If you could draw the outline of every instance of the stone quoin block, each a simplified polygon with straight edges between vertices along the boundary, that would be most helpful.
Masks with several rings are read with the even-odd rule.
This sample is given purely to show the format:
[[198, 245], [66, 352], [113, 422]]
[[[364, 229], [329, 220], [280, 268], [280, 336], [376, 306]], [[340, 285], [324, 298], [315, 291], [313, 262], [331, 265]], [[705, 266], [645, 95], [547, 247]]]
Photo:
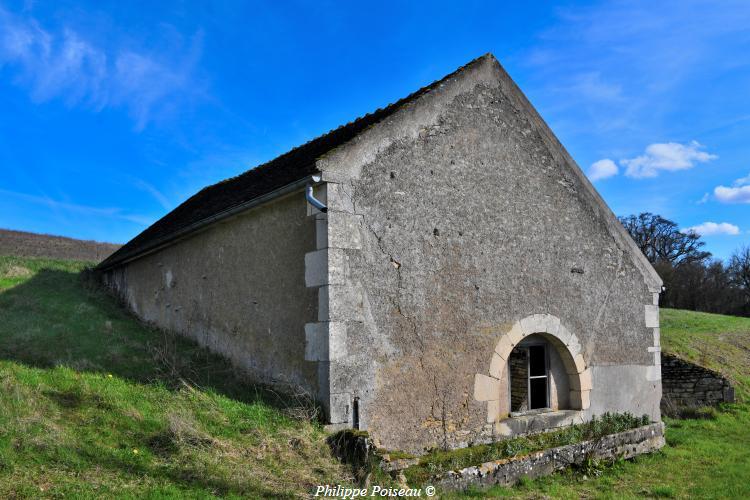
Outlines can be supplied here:
[[305, 282], [307, 287], [314, 287], [328, 284], [328, 249], [321, 249], [305, 254]]
[[647, 367], [646, 377], [648, 381], [654, 381], [661, 380], [661, 365], [656, 365]]
[[326, 182], [327, 192], [327, 203], [330, 211], [353, 213], [356, 211], [352, 200], [353, 190], [354, 189], [352, 185], [343, 185], [338, 182]]
[[348, 281], [346, 277], [348, 273], [347, 262], [347, 258], [345, 252], [340, 249], [328, 248], [305, 253], [305, 282], [307, 287], [317, 287], [332, 284], [344, 284]]
[[324, 312], [321, 309], [319, 304], [319, 313], [325, 312], [328, 320], [335, 321], [362, 321], [364, 318], [364, 292], [361, 286], [357, 285], [330, 285], [324, 288], [327, 290], [323, 293], [327, 296], [328, 303]]
[[328, 213], [327, 245], [329, 248], [350, 249], [361, 249], [362, 245], [361, 229], [362, 221], [362, 217], [344, 212], [332, 211]]
[[305, 359], [309, 361], [326, 361], [339, 359], [347, 355], [346, 348], [346, 324], [338, 322], [318, 322], [305, 324]]
[[344, 423], [351, 423], [351, 393], [331, 393], [330, 398], [329, 418], [331, 424]]
[[327, 324], [328, 323], [307, 323], [305, 326], [305, 360], [310, 361], [319, 361], [328, 359]]
[[659, 310], [658, 306], [652, 305], [644, 305], [645, 311], [645, 321], [646, 327], [651, 328], [659, 328]]

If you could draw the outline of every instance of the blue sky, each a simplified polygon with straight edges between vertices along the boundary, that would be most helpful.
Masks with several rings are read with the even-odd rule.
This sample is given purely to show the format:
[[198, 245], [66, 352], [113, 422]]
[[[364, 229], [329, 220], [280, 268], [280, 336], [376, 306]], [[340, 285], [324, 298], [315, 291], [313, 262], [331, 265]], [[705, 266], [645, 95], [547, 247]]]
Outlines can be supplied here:
[[750, 239], [750, 11], [749, 1], [579, 2], [373, 2], [356, 8], [351, 2], [44, 2], [0, 0], [0, 227], [123, 243], [203, 186], [237, 174], [356, 117], [392, 102], [484, 53], [494, 53], [589, 176], [617, 215], [653, 211], [703, 233], [709, 250], [722, 259]]

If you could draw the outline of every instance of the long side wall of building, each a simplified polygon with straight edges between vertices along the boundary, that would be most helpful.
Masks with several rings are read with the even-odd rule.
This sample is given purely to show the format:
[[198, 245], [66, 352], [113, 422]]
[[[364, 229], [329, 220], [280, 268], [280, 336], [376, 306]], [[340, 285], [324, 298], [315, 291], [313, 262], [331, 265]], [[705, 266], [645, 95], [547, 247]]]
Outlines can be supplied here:
[[241, 370], [255, 380], [301, 388], [314, 395], [318, 392], [317, 362], [305, 361], [305, 324], [317, 319], [318, 300], [316, 292], [305, 286], [305, 254], [315, 248], [315, 220], [308, 216], [304, 194], [300, 191], [210, 226], [206, 229], [159, 251], [105, 272], [104, 282], [115, 291], [139, 317], [162, 328], [178, 332], [227, 357]]

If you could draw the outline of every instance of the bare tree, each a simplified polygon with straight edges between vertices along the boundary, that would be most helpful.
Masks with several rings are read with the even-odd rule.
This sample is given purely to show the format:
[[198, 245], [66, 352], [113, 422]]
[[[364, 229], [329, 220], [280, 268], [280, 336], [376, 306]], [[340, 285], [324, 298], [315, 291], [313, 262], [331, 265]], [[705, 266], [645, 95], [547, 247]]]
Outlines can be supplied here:
[[618, 218], [644, 254], [652, 264], [668, 264], [675, 267], [689, 262], [702, 262], [711, 256], [710, 252], [700, 250], [705, 244], [697, 233], [691, 231], [681, 232], [676, 223], [672, 221], [655, 214], [645, 212], [638, 215], [633, 215]]
[[730, 258], [728, 267], [730, 276], [733, 284], [742, 290], [747, 300], [750, 301], [750, 246], [738, 248]]

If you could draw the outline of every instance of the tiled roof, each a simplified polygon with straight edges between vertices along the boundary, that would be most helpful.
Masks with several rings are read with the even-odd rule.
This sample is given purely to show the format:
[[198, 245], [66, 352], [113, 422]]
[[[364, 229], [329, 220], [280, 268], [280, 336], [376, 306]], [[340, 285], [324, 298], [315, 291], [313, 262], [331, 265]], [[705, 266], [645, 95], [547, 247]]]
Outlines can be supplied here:
[[215, 219], [217, 214], [230, 212], [233, 208], [240, 207], [259, 197], [316, 173], [316, 160], [328, 152], [349, 141], [366, 129], [388, 117], [406, 105], [432, 90], [451, 77], [491, 55], [487, 54], [470, 62], [443, 78], [384, 108], [374, 111], [291, 150], [272, 160], [238, 175], [202, 189], [131, 240], [99, 265], [99, 269], [109, 268], [169, 242], [173, 237], [185, 235], [188, 229], [201, 227], [201, 222]]

